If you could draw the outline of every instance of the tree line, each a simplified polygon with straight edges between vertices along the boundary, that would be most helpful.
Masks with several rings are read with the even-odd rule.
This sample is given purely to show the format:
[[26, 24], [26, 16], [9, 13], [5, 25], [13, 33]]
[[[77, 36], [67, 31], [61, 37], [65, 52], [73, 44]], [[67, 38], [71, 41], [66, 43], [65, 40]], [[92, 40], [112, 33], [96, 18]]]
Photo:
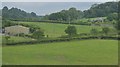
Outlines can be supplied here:
[[[110, 19], [116, 19], [116, 15], [118, 12], [118, 2], [105, 2], [107, 3], [97, 4], [93, 4], [90, 9], [82, 11], [81, 10], [77, 10], [77, 9], [73, 7], [67, 10], [63, 10], [59, 12], [53, 13], [49, 15], [47, 15], [43, 18], [46, 19], [51, 20], [55, 20], [66, 21], [79, 19], [84, 18], [89, 18], [104, 17], [108, 17], [108, 19], [112, 20]], [[114, 17], [110, 17], [111, 15]]]
[[4, 8], [3, 6], [2, 13], [2, 17], [3, 19], [16, 20], [24, 20], [28, 19], [37, 18], [39, 16], [35, 15], [37, 14], [33, 12], [29, 13], [26, 12], [20, 9], [12, 7], [13, 8], [9, 9], [8, 8], [6, 5]]
[[90, 9], [84, 11], [84, 17], [89, 17], [87, 18], [94, 17], [104, 17], [112, 13], [118, 13], [118, 2], [105, 2], [107, 3], [97, 4], [93, 4]]
[[112, 15], [116, 15], [114, 14], [118, 13], [118, 2], [107, 2], [105, 3], [97, 4], [93, 4], [90, 9], [82, 11], [81, 10], [77, 10], [77, 9], [73, 7], [68, 9], [69, 10], [62, 10], [59, 12], [54, 13], [47, 15], [46, 15], [42, 17], [39, 16], [34, 13], [35, 12], [28, 13], [20, 9], [16, 8], [12, 7], [14, 8], [8, 9], [8, 8], [7, 6], [3, 7], [2, 12], [3, 19], [6, 18], [6, 19], [17, 20], [30, 20], [28, 21], [33, 20], [37, 20], [35, 21], [42, 20], [50, 20], [65, 21], [70, 21], [83, 18], [87, 18], [100, 17], [108, 17], [106, 16], [110, 15], [109, 17]]
[[63, 10], [59, 12], [50, 14], [51, 15], [47, 15], [46, 14], [45, 19], [52, 20], [65, 21], [69, 21], [78, 19], [83, 18], [83, 12], [79, 10], [77, 10], [77, 9], [73, 7], [68, 10]]

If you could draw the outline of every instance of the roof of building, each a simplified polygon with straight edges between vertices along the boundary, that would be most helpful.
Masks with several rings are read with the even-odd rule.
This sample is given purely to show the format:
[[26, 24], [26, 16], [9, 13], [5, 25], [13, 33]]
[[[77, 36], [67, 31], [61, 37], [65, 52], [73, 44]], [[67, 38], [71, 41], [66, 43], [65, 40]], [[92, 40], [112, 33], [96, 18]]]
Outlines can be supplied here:
[[27, 27], [19, 25], [17, 25], [13, 26], [5, 27], [6, 28], [12, 28], [13, 27], [13, 28], [15, 27], [26, 28], [30, 29]]

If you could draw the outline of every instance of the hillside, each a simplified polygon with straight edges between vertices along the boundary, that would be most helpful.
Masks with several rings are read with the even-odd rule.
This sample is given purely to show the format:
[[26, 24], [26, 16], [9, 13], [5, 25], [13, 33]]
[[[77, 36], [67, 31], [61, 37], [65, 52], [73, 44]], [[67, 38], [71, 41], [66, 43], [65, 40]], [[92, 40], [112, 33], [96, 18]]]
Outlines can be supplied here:
[[0, 8], [0, 16], [2, 16], [2, 10]]
[[43, 20], [50, 20], [65, 21], [70, 21], [83, 18], [87, 18], [100, 17], [105, 17], [112, 13], [117, 13], [118, 9], [117, 4], [118, 6], [118, 2], [108, 2], [104, 3], [98, 4], [93, 4], [90, 9], [83, 11], [79, 10], [74, 7], [72, 7], [67, 10], [62, 10], [58, 12], [54, 13], [52, 13], [49, 15], [44, 16], [41, 20], [40, 16], [39, 15], [39, 19], [35, 12], [28, 13], [20, 9], [16, 8], [12, 7], [14, 8], [8, 9], [6, 5], [2, 10], [3, 18], [14, 20], [24, 20], [29, 21], [33, 20], [36, 21], [40, 20], [38, 21]]
[[84, 11], [84, 17], [104, 17], [112, 13], [117, 13], [118, 11], [118, 2], [105, 2], [107, 3], [97, 4], [93, 4], [90, 9]]
[[[61, 24], [49, 23], [41, 22], [43, 23], [35, 22], [18, 22], [22, 24], [29, 25], [31, 27], [36, 27], [40, 28], [44, 31], [45, 35], [48, 35], [50, 37], [59, 37], [67, 34], [64, 32], [64, 31], [68, 25], [66, 24]], [[98, 26], [89, 26], [77, 25], [73, 25], [76, 27], [77, 31], [78, 34], [83, 33], [90, 33], [90, 31], [92, 28], [96, 28], [97, 30], [101, 31], [102, 27]], [[72, 25], [72, 24], [71, 23], [71, 25]]]
[[59, 12], [53, 13], [49, 15], [46, 15], [45, 18], [47, 17], [48, 20], [57, 20], [66, 21], [79, 19], [84, 18], [90, 18], [101, 17], [105, 17], [112, 13], [117, 13], [118, 11], [118, 6], [117, 8], [118, 2], [107, 2], [105, 3], [97, 4], [93, 4], [90, 9], [84, 11], [78, 10], [75, 8], [73, 8], [73, 7], [68, 10], [63, 10]]

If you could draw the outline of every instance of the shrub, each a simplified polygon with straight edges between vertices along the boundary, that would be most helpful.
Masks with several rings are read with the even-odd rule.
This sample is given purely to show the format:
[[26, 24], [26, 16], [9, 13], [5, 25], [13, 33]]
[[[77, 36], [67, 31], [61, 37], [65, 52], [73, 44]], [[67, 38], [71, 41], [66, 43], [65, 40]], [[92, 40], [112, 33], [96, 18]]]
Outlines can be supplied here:
[[108, 27], [104, 27], [103, 29], [102, 27], [102, 32], [107, 35], [109, 33], [110, 29]]
[[44, 36], [45, 36], [43, 31], [39, 29], [38, 29], [33, 33], [32, 37], [33, 35], [33, 38], [38, 39], [44, 38]]
[[91, 34], [96, 35], [98, 34], [98, 30], [96, 29], [91, 29], [90, 33], [91, 31]]
[[74, 26], [69, 26], [65, 29], [65, 33], [69, 35], [70, 36], [76, 35], [77, 33], [76, 27]]

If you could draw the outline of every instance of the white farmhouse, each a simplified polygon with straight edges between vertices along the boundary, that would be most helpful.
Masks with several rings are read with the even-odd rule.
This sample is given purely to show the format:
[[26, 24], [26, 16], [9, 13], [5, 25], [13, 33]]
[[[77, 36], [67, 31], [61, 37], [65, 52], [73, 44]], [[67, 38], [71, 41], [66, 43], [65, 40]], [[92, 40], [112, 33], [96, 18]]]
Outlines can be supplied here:
[[18, 25], [14, 25], [16, 26], [5, 27], [5, 34], [10, 35], [14, 35], [25, 34], [29, 34], [29, 28], [27, 27], [22, 26]]
[[91, 22], [104, 22], [104, 19], [106, 18], [101, 17], [97, 17], [99, 18], [92, 19]]

